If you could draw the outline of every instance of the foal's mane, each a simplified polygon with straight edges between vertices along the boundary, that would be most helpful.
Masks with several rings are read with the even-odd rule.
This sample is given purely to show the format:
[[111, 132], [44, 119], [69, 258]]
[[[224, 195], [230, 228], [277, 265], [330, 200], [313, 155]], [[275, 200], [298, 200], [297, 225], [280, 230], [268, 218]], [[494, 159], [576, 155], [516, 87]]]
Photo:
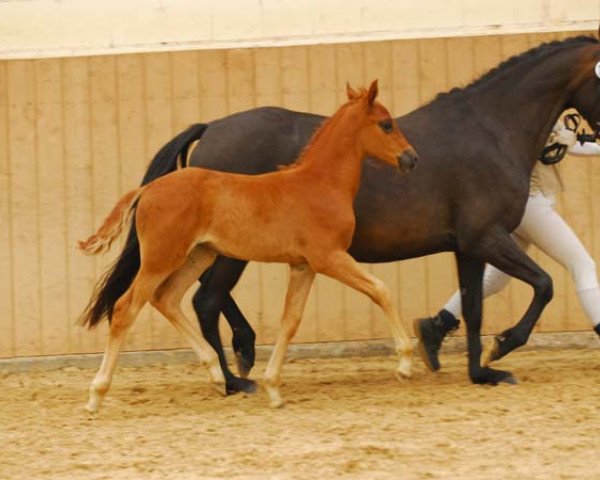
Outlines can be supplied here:
[[594, 37], [585, 35], [572, 37], [562, 40], [556, 40], [543, 43], [524, 52], [513, 56], [505, 60], [464, 87], [456, 87], [447, 92], [439, 93], [431, 102], [459, 95], [479, 86], [491, 79], [520, 64], [530, 59], [539, 57], [556, 52], [557, 49], [568, 48], [575, 46], [580, 46], [586, 44], [599, 44], [598, 39]]
[[302, 163], [311, 147], [318, 141], [323, 134], [334, 121], [338, 119], [340, 114], [349, 106], [353, 105], [365, 95], [367, 94], [366, 88], [361, 88], [359, 91], [359, 96], [353, 100], [349, 100], [344, 104], [330, 117], [325, 118], [325, 119], [313, 134], [310, 140], [304, 147], [295, 161], [287, 165], [279, 165], [277, 170], [285, 170], [297, 167]]

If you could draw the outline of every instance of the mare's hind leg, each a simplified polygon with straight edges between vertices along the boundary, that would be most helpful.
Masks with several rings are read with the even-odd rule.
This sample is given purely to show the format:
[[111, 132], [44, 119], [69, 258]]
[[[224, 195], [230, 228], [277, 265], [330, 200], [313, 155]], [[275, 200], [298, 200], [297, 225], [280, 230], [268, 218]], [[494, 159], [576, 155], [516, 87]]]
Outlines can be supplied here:
[[224, 375], [220, 367], [217, 355], [211, 347], [201, 335], [196, 325], [189, 320], [183, 313], [181, 309], [181, 301], [184, 294], [206, 268], [213, 262], [216, 255], [213, 251], [201, 246], [196, 246], [188, 255], [183, 265], [169, 276], [155, 291], [151, 301], [154, 307], [161, 312], [190, 343], [201, 363], [209, 371], [213, 384], [219, 393], [226, 395]]
[[456, 253], [456, 257], [460, 284], [463, 316], [466, 321], [468, 349], [469, 375], [473, 383], [495, 385], [501, 382], [514, 383], [514, 379], [509, 372], [482, 367], [480, 362], [482, 349], [480, 334], [482, 318], [483, 282], [484, 262], [478, 258], [470, 257], [460, 253]]
[[381, 280], [365, 271], [347, 252], [339, 251], [327, 258], [325, 262], [319, 265], [317, 271], [335, 279], [369, 296], [375, 303], [381, 307], [385, 314], [391, 329], [399, 358], [399, 362], [396, 372], [398, 377], [407, 378], [411, 377], [412, 357], [412, 344], [409, 336], [401, 322], [396, 308], [393, 303], [388, 288]]
[[264, 387], [270, 397], [270, 407], [281, 407], [283, 403], [279, 390], [279, 381], [281, 369], [287, 349], [288, 344], [296, 332], [302, 317], [307, 298], [315, 276], [315, 272], [306, 264], [290, 266], [290, 277], [286, 296], [281, 328], [274, 348], [264, 375]]
[[525, 345], [533, 329], [543, 310], [553, 295], [552, 278], [534, 262], [515, 242], [509, 235], [496, 240], [493, 250], [486, 257], [486, 261], [510, 276], [520, 279], [533, 287], [534, 291], [533, 299], [521, 320], [513, 327], [503, 332], [487, 343], [482, 356], [482, 365], [488, 365], [491, 361], [501, 358], [520, 346]]
[[[193, 298], [193, 304], [203, 335], [219, 356], [219, 361], [226, 379], [228, 393], [235, 393], [239, 391], [253, 392], [257, 386], [254, 382], [245, 378], [254, 364], [255, 354], [254, 342], [255, 338], [254, 332], [232, 298], [230, 292], [238, 281], [245, 267], [247, 262], [226, 257], [218, 256], [213, 265], [204, 272], [200, 279], [201, 285]], [[243, 378], [237, 378], [229, 369], [219, 333], [219, 318], [222, 310], [232, 329], [233, 335], [233, 345], [238, 371]]]
[[128, 330], [135, 320], [140, 310], [149, 299], [154, 290], [164, 277], [159, 277], [147, 275], [140, 271], [132, 284], [116, 303], [110, 324], [107, 342], [101, 366], [90, 386], [88, 403], [85, 408], [91, 413], [97, 412], [103, 399], [109, 388], [113, 377], [122, 343]]

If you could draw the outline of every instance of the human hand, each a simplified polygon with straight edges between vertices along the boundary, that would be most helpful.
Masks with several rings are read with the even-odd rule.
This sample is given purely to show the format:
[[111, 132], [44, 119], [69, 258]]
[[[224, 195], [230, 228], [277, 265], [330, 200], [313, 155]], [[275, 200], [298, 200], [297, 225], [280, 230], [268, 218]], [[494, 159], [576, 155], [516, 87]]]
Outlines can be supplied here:
[[554, 141], [561, 144], [566, 145], [569, 149], [575, 144], [577, 140], [577, 136], [576, 132], [563, 127], [555, 132]]

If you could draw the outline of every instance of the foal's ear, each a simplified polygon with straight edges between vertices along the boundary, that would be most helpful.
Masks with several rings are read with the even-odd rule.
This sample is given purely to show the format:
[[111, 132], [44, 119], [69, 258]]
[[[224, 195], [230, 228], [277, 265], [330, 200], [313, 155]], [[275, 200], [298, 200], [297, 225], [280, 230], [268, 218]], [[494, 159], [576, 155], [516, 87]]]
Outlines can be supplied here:
[[368, 105], [372, 105], [378, 94], [378, 79], [374, 79], [369, 88], [367, 97], [368, 99]]
[[346, 87], [347, 92], [347, 96], [349, 100], [353, 100], [356, 99], [359, 95], [359, 93], [350, 86], [349, 82], [347, 82]]

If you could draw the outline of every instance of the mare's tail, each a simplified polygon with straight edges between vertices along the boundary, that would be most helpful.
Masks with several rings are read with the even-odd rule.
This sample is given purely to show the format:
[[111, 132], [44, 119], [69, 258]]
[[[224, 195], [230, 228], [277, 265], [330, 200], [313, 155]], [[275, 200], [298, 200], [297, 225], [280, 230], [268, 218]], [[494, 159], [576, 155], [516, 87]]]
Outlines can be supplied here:
[[[135, 222], [132, 222], [123, 250], [113, 264], [104, 274], [96, 286], [89, 303], [79, 320], [80, 324], [93, 328], [106, 316], [110, 322], [115, 304], [130, 286], [140, 267], [140, 260], [139, 243], [135, 226]], [[150, 164], [142, 181], [142, 186], [157, 178], [167, 174], [186, 164], [187, 154], [191, 144], [200, 139], [203, 134], [209, 126], [205, 124], [194, 124], [163, 146], [157, 153]]]

